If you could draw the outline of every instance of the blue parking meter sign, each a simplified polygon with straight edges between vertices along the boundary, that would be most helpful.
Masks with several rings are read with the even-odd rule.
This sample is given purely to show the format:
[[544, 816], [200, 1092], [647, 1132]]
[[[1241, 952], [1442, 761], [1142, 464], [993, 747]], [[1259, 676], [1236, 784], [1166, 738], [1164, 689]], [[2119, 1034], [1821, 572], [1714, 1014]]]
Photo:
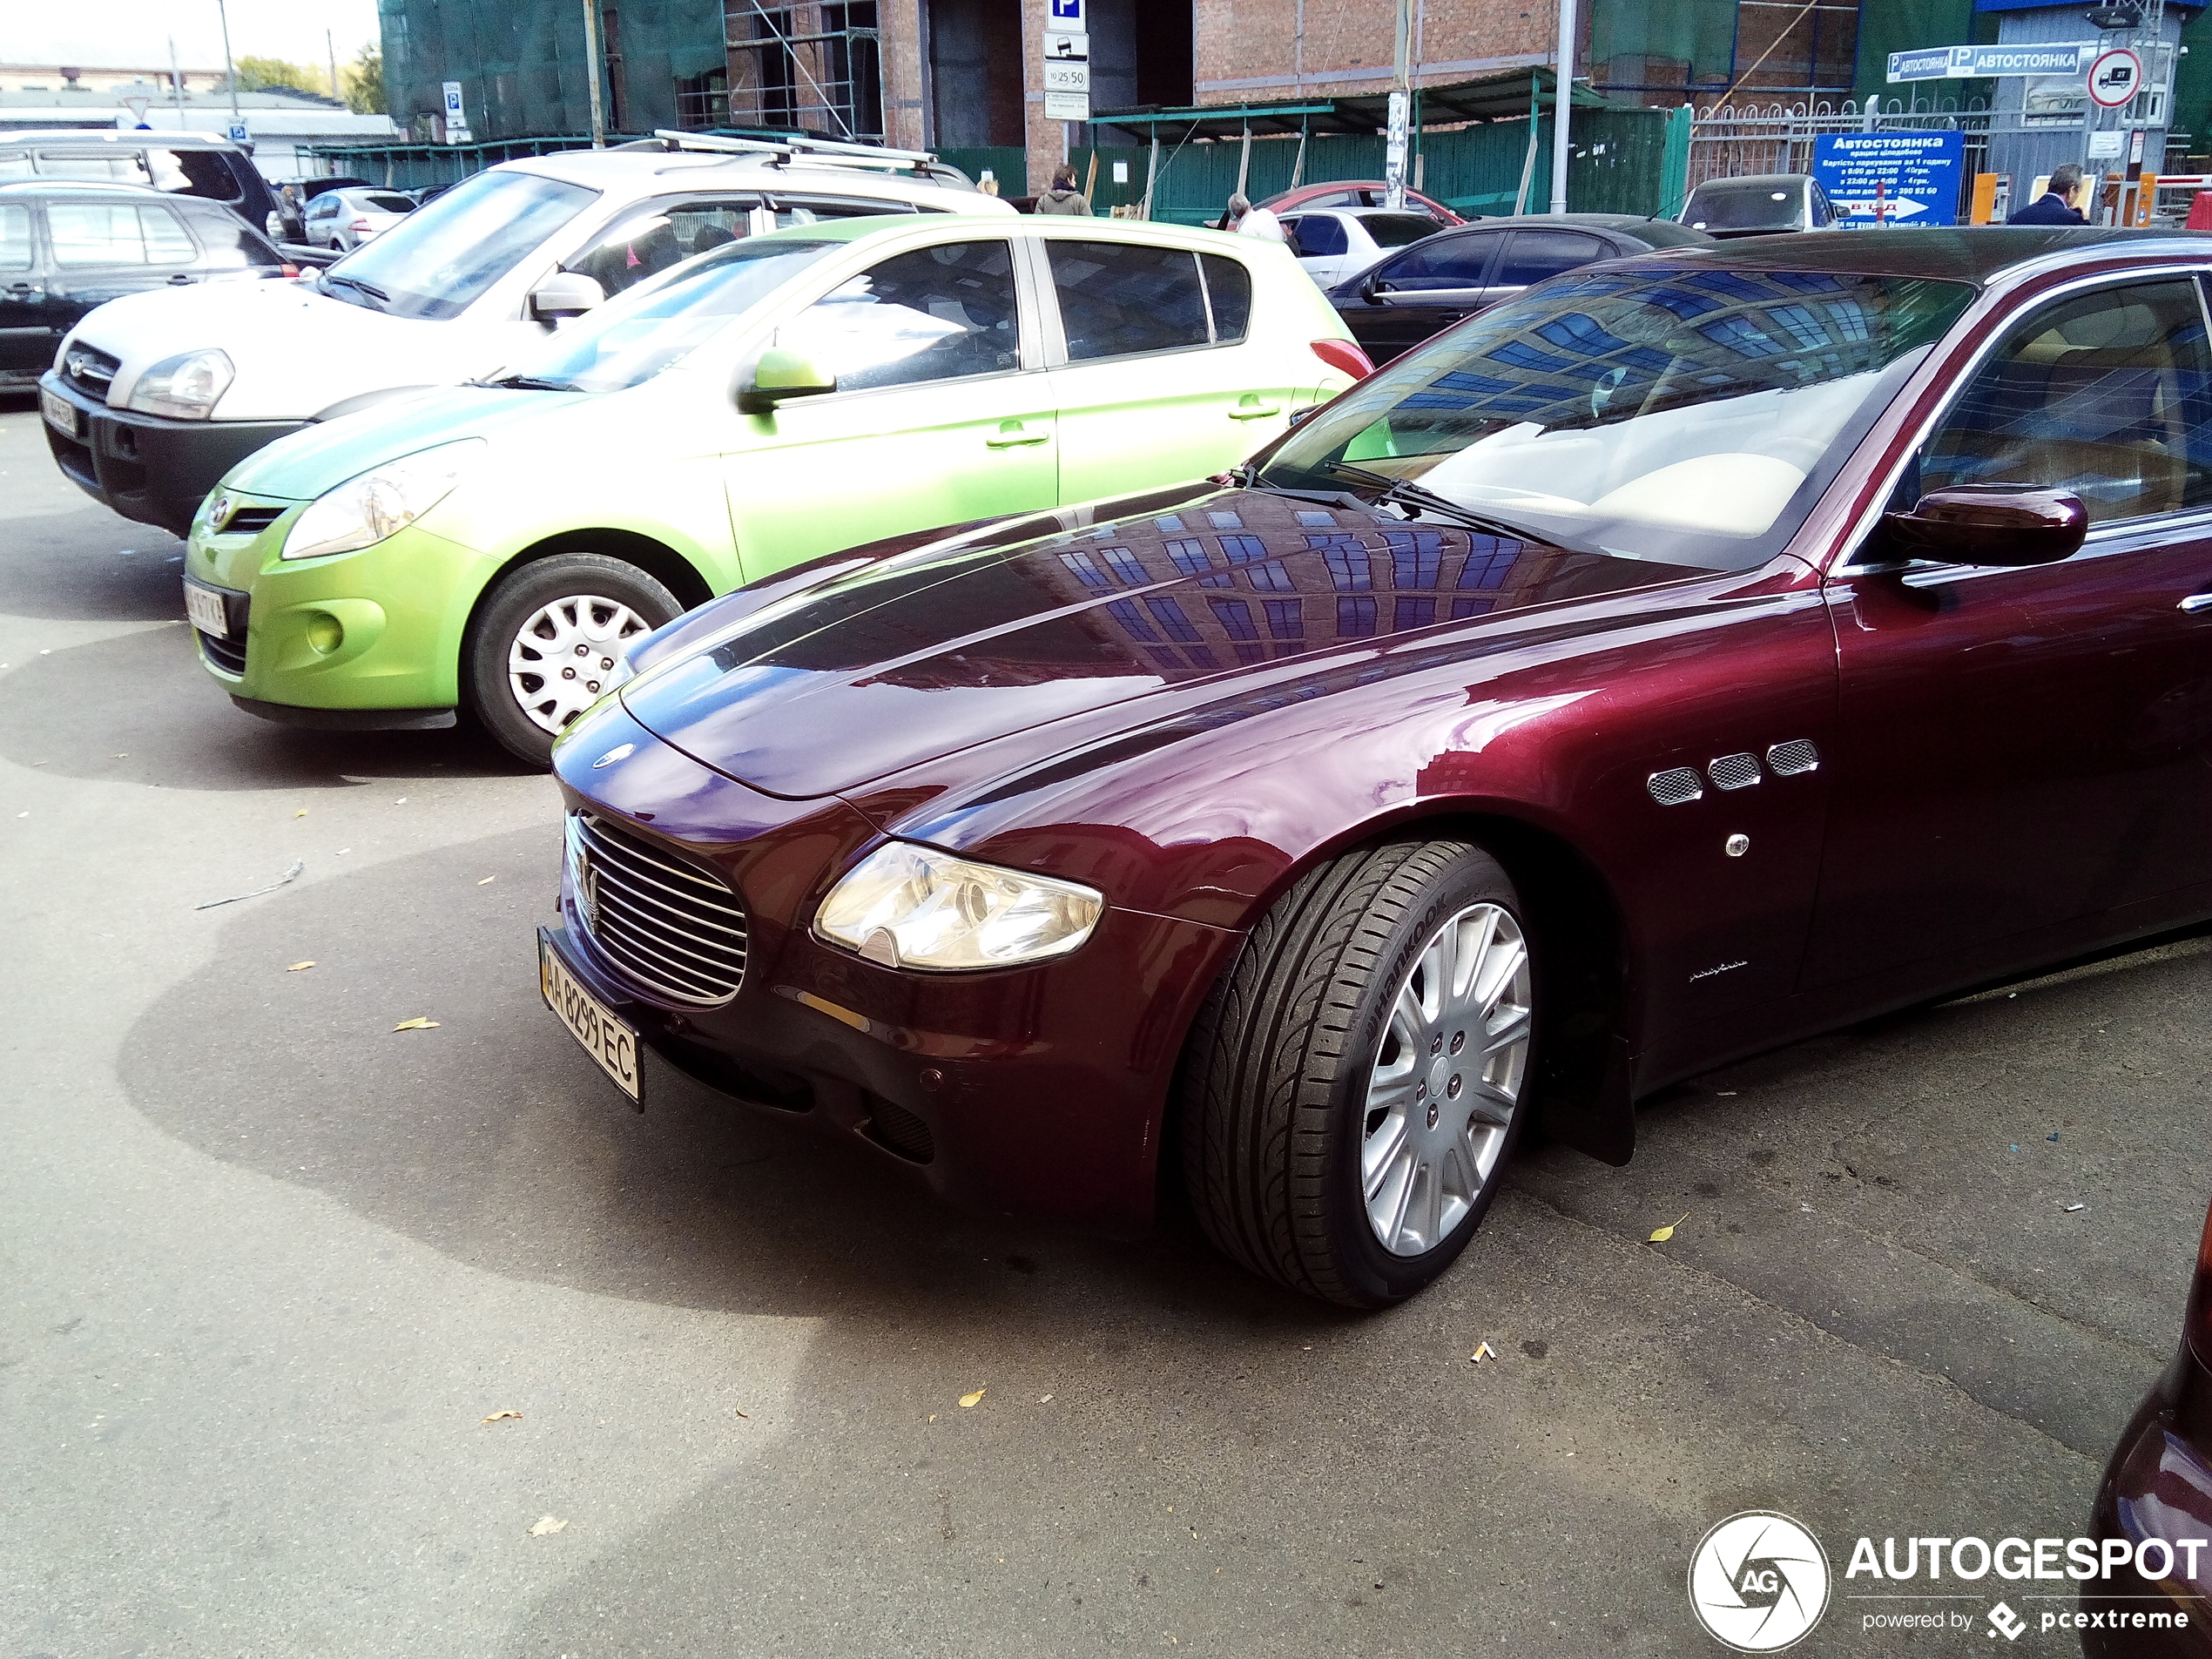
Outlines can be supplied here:
[[1086, 0], [1049, 0], [1049, 29], [1062, 32], [1087, 32]]
[[1815, 140], [1814, 174], [1838, 216], [1838, 224], [1846, 227], [1955, 226], [1964, 161], [1964, 135], [1955, 130], [1821, 134]]
[[228, 125], [227, 132], [229, 141], [234, 144], [242, 145], [249, 142], [249, 133], [247, 125], [243, 122], [233, 122]]

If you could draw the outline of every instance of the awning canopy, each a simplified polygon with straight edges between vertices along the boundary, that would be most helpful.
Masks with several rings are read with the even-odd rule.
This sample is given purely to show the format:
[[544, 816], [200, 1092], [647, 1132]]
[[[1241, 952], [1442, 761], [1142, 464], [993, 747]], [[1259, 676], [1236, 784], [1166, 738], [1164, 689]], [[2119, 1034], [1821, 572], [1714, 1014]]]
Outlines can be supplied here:
[[[1198, 139], [1239, 139], [1248, 132], [1256, 136], [1337, 133], [1373, 135], [1387, 123], [1388, 93], [1314, 97], [1264, 104], [1217, 105], [1177, 109], [1145, 105], [1092, 114], [1093, 126], [1116, 126], [1143, 139], [1179, 144]], [[1548, 67], [1501, 71], [1471, 81], [1415, 88], [1419, 124], [1424, 128], [1527, 118], [1534, 78], [1543, 108], [1554, 105], [1554, 72]], [[1570, 95], [1575, 108], [1622, 107], [1578, 84]]]

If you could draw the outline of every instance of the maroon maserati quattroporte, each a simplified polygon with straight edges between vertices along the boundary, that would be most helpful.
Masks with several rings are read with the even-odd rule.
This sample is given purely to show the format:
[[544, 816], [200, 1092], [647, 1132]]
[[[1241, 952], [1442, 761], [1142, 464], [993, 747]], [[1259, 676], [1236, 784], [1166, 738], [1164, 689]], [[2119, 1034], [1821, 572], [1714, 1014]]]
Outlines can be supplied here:
[[1463, 1247], [1528, 1124], [1615, 1163], [1629, 1157], [1635, 1100], [1673, 1078], [1837, 1024], [2212, 914], [2212, 354], [2205, 319], [2212, 241], [2153, 233], [2018, 229], [1838, 233], [1656, 254], [1575, 272], [1467, 321], [1341, 395], [1225, 481], [857, 549], [731, 596], [663, 629], [634, 654], [635, 678], [573, 725], [555, 754], [569, 814], [561, 921], [540, 939], [546, 999], [633, 1098], [664, 1062], [762, 1108], [809, 1118], [968, 1205], [1138, 1231], [1170, 1177], [1231, 1257], [1302, 1291], [1372, 1307], [1418, 1291]]

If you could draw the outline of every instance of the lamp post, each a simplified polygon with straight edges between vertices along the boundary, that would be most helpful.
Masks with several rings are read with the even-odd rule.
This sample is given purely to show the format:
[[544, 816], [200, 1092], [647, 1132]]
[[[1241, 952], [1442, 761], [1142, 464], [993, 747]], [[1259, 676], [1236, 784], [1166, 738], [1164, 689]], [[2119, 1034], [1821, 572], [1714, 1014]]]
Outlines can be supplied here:
[[589, 95], [592, 149], [604, 149], [605, 140], [599, 41], [597, 11], [597, 0], [583, 0], [588, 72]]
[[1570, 153], [1570, 109], [1575, 53], [1576, 0], [1559, 0], [1557, 49], [1554, 94], [1554, 125], [1549, 212], [1561, 215], [1568, 212], [1568, 170]]
[[238, 98], [238, 88], [227, 27], [226, 0], [217, 0], [233, 128], [242, 123]]

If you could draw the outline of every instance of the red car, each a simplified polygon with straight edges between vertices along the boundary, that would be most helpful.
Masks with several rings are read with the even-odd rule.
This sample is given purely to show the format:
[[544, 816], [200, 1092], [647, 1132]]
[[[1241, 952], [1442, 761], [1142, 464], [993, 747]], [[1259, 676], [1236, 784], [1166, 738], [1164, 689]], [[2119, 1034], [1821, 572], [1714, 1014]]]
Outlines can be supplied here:
[[[1380, 180], [1328, 181], [1296, 186], [1256, 204], [1281, 216], [1295, 211], [1331, 207], [1381, 207], [1387, 205], [1387, 185]], [[1437, 201], [1409, 188], [1405, 194], [1408, 208], [1426, 212], [1447, 226], [1467, 222], [1466, 219]]]
[[2208, 1216], [2188, 1298], [2182, 1340], [2173, 1361], [2125, 1430], [2099, 1486], [2090, 1529], [2092, 1538], [2114, 1543], [2099, 1560], [2110, 1575], [2085, 1581], [2080, 1610], [2083, 1650], [2089, 1659], [2204, 1659], [2212, 1655], [2212, 1216]]
[[1392, 1303], [1432, 1281], [1467, 1242], [1529, 1124], [1607, 1160], [1629, 1158], [1638, 1097], [1736, 1056], [2212, 913], [2212, 362], [2202, 295], [2212, 246], [2143, 232], [1937, 230], [1741, 242], [1586, 266], [1469, 320], [1342, 395], [1223, 481], [859, 549], [725, 597], [649, 637], [627, 682], [556, 748], [570, 847], [560, 919], [540, 948], [547, 999], [633, 1095], [643, 1051], [757, 1105], [812, 1120], [965, 1204], [1131, 1232], [1149, 1224], [1162, 1177], [1179, 1178], [1213, 1239], [1238, 1261], [1298, 1290], [1360, 1307]]

